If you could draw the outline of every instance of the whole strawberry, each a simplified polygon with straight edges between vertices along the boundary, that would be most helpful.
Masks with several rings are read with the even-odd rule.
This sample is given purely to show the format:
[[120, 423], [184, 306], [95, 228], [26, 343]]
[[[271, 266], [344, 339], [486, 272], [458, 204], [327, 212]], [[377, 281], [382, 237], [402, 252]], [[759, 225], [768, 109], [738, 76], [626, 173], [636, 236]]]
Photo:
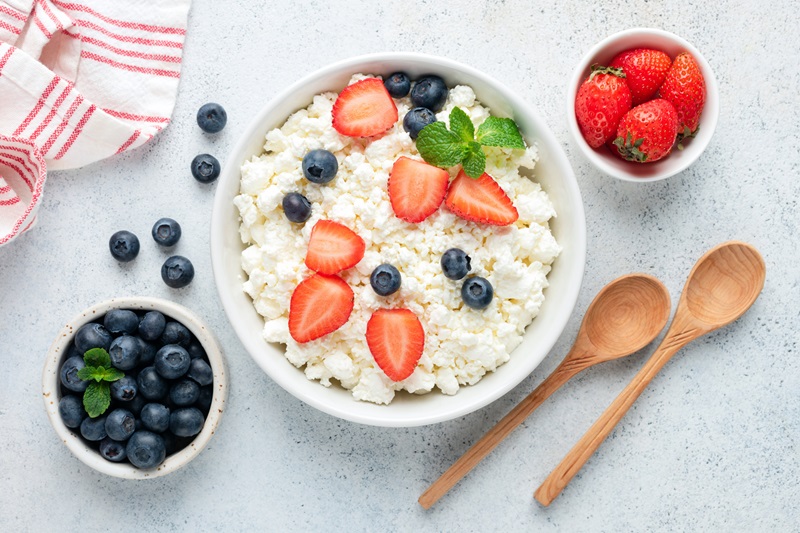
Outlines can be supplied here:
[[610, 66], [623, 70], [632, 97], [632, 105], [636, 106], [648, 100], [652, 99], [664, 81], [672, 62], [667, 54], [659, 50], [639, 48], [625, 51], [619, 54], [611, 61]]
[[619, 155], [627, 160], [644, 163], [657, 161], [669, 154], [675, 142], [678, 130], [678, 120], [677, 113], [672, 104], [663, 99], [656, 99], [644, 103], [631, 109], [620, 121], [616, 138], [613, 143]]
[[592, 148], [598, 148], [615, 136], [619, 120], [631, 107], [631, 93], [624, 79], [625, 75], [621, 70], [596, 65], [592, 65], [592, 72], [588, 79], [581, 84], [576, 97], [575, 106], [576, 118], [583, 137]]
[[658, 96], [670, 102], [676, 108], [679, 125], [680, 139], [693, 136], [696, 134], [705, 101], [705, 81], [699, 67], [693, 57], [688, 53], [681, 53], [675, 59], [665, 78], [664, 82], [658, 91]]

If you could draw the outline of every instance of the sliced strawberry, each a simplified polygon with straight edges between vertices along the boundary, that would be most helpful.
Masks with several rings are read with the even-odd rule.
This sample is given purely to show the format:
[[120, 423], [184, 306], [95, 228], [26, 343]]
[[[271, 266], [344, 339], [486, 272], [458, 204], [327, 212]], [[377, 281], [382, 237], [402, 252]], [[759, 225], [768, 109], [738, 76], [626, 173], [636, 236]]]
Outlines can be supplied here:
[[343, 225], [329, 220], [319, 220], [312, 229], [305, 261], [307, 267], [319, 273], [329, 275], [335, 274], [345, 269], [355, 266], [364, 257], [365, 247], [364, 240], [351, 230]]
[[416, 223], [421, 222], [436, 211], [444, 199], [449, 181], [449, 173], [445, 170], [420, 161], [402, 156], [393, 165], [388, 182], [388, 192], [392, 207], [396, 215], [407, 222]]
[[304, 343], [319, 338], [336, 330], [346, 323], [351, 313], [354, 303], [354, 293], [347, 283], [337, 276], [330, 276], [315, 274], [300, 283], [295, 289], [291, 297], [289, 313], [289, 330], [293, 339], [299, 343]]
[[402, 381], [412, 374], [423, 352], [424, 346], [424, 330], [418, 318], [409, 309], [381, 309], [374, 312], [367, 324], [366, 338], [369, 349], [375, 361], [388, 377], [394, 381]]
[[450, 211], [467, 220], [501, 226], [509, 225], [518, 219], [518, 213], [511, 200], [493, 178], [486, 173], [475, 179], [468, 177], [462, 168], [457, 177], [451, 183], [446, 197], [445, 204]]
[[332, 109], [333, 126], [340, 134], [355, 137], [365, 137], [377, 135], [391, 128], [398, 119], [398, 114], [396, 106], [381, 80], [374, 78], [367, 78], [346, 87], [338, 96]]

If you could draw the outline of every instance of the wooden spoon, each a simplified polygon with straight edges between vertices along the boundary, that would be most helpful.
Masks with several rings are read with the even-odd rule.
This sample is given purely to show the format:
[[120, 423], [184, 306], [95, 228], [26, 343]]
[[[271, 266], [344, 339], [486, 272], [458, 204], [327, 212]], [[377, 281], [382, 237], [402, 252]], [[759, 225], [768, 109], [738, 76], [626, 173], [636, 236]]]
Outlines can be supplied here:
[[692, 340], [732, 322], [741, 316], [752, 305], [763, 288], [765, 277], [765, 265], [763, 259], [756, 249], [749, 244], [732, 241], [718, 245], [700, 258], [689, 275], [672, 323], [663, 341], [640, 371], [535, 492], [534, 496], [542, 505], [547, 506], [555, 499], [612, 430], [653, 378], [672, 356]]
[[552, 394], [571, 378], [583, 370], [596, 364], [630, 355], [650, 343], [663, 329], [669, 317], [671, 306], [668, 291], [658, 279], [645, 274], [629, 274], [616, 279], [604, 287], [590, 304], [573, 347], [554, 372], [474, 445], [422, 494], [418, 501], [427, 510], [486, 456]]

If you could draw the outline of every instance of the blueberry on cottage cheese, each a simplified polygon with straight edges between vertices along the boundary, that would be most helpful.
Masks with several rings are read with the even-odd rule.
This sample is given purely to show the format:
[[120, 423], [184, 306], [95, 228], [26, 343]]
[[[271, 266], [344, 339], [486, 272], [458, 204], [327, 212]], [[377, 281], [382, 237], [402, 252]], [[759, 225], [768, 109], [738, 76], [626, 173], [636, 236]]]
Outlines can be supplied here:
[[437, 121], [435, 113], [429, 109], [424, 107], [416, 107], [407, 112], [403, 120], [403, 127], [406, 132], [408, 132], [412, 139], [416, 139], [420, 131], [426, 126]]
[[227, 114], [223, 107], [216, 103], [208, 103], [202, 106], [201, 106], [197, 113], [197, 123], [202, 130], [207, 133], [217, 133], [225, 127], [227, 120]]
[[146, 430], [141, 430], [135, 432], [129, 439], [126, 447], [126, 451], [128, 459], [134, 466], [145, 469], [150, 468], [154, 468], [162, 462], [166, 456], [166, 451], [164, 439], [161, 436]]
[[176, 379], [186, 374], [190, 365], [191, 359], [187, 351], [182, 347], [178, 345], [164, 345], [156, 354], [154, 366], [159, 375], [166, 379]]
[[112, 235], [109, 241], [109, 248], [112, 256], [117, 260], [121, 262], [129, 262], [136, 258], [139, 252], [140, 244], [137, 236], [129, 231], [122, 230], [117, 232]]
[[158, 400], [164, 398], [169, 390], [169, 386], [165, 379], [157, 372], [154, 366], [150, 366], [141, 370], [137, 377], [138, 394], [148, 400]]
[[67, 427], [73, 429], [79, 427], [83, 421], [88, 415], [83, 406], [81, 397], [69, 394], [62, 397], [59, 403], [59, 413], [62, 420]]
[[83, 437], [84, 438], [89, 441], [99, 441], [106, 437], [107, 435], [105, 428], [106, 416], [101, 416], [96, 418], [92, 418], [88, 417], [83, 420], [80, 426], [80, 432]]
[[203, 427], [204, 421], [203, 414], [196, 407], [188, 407], [178, 409], [172, 412], [170, 416], [170, 431], [175, 435], [179, 437], [190, 437], [199, 433]]
[[208, 385], [213, 382], [213, 372], [210, 366], [205, 360], [198, 358], [191, 359], [191, 361], [187, 376], [202, 386]]
[[387, 77], [384, 82], [384, 86], [393, 98], [404, 98], [409, 92], [411, 84], [408, 75], [403, 72], [396, 72]]
[[465, 277], [471, 269], [471, 259], [463, 250], [456, 248], [450, 248], [441, 256], [441, 267], [446, 278], [453, 280], [459, 280]]
[[381, 296], [387, 296], [397, 291], [401, 284], [401, 276], [397, 268], [392, 265], [384, 263], [374, 269], [370, 277], [370, 283], [374, 291]]
[[130, 370], [138, 365], [141, 351], [141, 343], [136, 337], [126, 335], [115, 338], [112, 342], [108, 352], [111, 360], [111, 364], [117, 369], [125, 371]]
[[127, 309], [112, 309], [106, 313], [103, 322], [105, 328], [114, 335], [125, 334], [132, 335], [136, 333], [139, 323], [139, 319], [135, 312]]
[[329, 150], [317, 149], [309, 152], [305, 155], [302, 161], [302, 168], [305, 178], [314, 183], [321, 184], [330, 182], [335, 176], [338, 171], [338, 162], [336, 158]]
[[311, 205], [307, 198], [301, 194], [296, 192], [290, 192], [282, 199], [282, 205], [286, 218], [290, 221], [296, 223], [301, 223], [307, 221], [311, 215]]
[[76, 333], [74, 338], [74, 342], [79, 354], [83, 355], [88, 350], [94, 348], [102, 348], [107, 351], [111, 344], [113, 337], [103, 325], [96, 323], [89, 323], [80, 327]]
[[164, 247], [170, 247], [176, 245], [181, 236], [181, 227], [178, 222], [173, 219], [164, 217], [156, 221], [156, 222], [152, 228], [151, 235], [157, 244]]
[[85, 364], [83, 358], [78, 356], [68, 357], [62, 365], [60, 372], [60, 381], [64, 387], [74, 392], [84, 392], [89, 385], [89, 381], [84, 381], [77, 376], [80, 369], [84, 368]]
[[135, 425], [134, 415], [128, 410], [119, 408], [112, 411], [106, 416], [105, 425], [104, 425], [106, 434], [112, 439], [118, 441], [122, 441], [126, 440], [134, 433]]
[[161, 343], [165, 345], [168, 344], [177, 344], [185, 347], [189, 345], [192, 339], [191, 334], [186, 326], [178, 322], [170, 321], [166, 325], [163, 333], [160, 338]]
[[219, 177], [221, 170], [221, 166], [217, 158], [209, 154], [200, 154], [193, 159], [190, 166], [192, 175], [198, 182], [206, 184], [213, 182]]
[[119, 402], [130, 402], [136, 397], [138, 389], [137, 382], [135, 378], [129, 375], [126, 375], [118, 380], [111, 383], [110, 386], [110, 390], [111, 398]]
[[441, 77], [434, 75], [428, 75], [419, 79], [415, 84], [411, 91], [411, 102], [416, 107], [424, 107], [436, 112], [441, 111], [447, 99], [448, 91], [446, 84]]
[[162, 280], [171, 288], [182, 288], [190, 284], [194, 276], [194, 269], [190, 260], [182, 256], [172, 256], [167, 259], [162, 266], [161, 273]]
[[169, 398], [172, 403], [177, 406], [189, 406], [195, 403], [199, 399], [200, 386], [194, 380], [188, 379], [181, 379], [173, 383], [169, 393]]
[[467, 279], [462, 286], [461, 293], [464, 303], [470, 307], [476, 309], [485, 309], [491, 302], [493, 298], [493, 288], [490, 282], [484, 278], [479, 276], [474, 276]]
[[101, 441], [99, 447], [99, 454], [106, 459], [112, 462], [123, 462], [127, 457], [126, 448], [126, 444], [121, 442], [116, 441], [108, 437], [107, 437]]
[[157, 311], [148, 311], [142, 318], [139, 323], [139, 327], [138, 331], [141, 338], [146, 341], [154, 341], [160, 338], [165, 328], [166, 323], [166, 319], [164, 315]]
[[142, 408], [140, 416], [141, 421], [144, 428], [159, 433], [163, 433], [169, 429], [170, 415], [170, 409], [164, 405], [159, 403], [148, 403]]

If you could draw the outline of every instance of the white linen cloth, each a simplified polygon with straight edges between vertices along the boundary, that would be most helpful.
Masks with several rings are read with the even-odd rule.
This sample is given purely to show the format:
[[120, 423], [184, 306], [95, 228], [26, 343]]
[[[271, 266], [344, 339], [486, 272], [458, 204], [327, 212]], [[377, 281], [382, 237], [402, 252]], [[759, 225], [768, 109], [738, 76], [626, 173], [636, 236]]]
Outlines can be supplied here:
[[182, 54], [190, 0], [0, 0], [0, 245], [10, 242], [33, 225], [46, 178], [46, 170], [74, 168], [141, 146], [169, 123], [178, 89]]

